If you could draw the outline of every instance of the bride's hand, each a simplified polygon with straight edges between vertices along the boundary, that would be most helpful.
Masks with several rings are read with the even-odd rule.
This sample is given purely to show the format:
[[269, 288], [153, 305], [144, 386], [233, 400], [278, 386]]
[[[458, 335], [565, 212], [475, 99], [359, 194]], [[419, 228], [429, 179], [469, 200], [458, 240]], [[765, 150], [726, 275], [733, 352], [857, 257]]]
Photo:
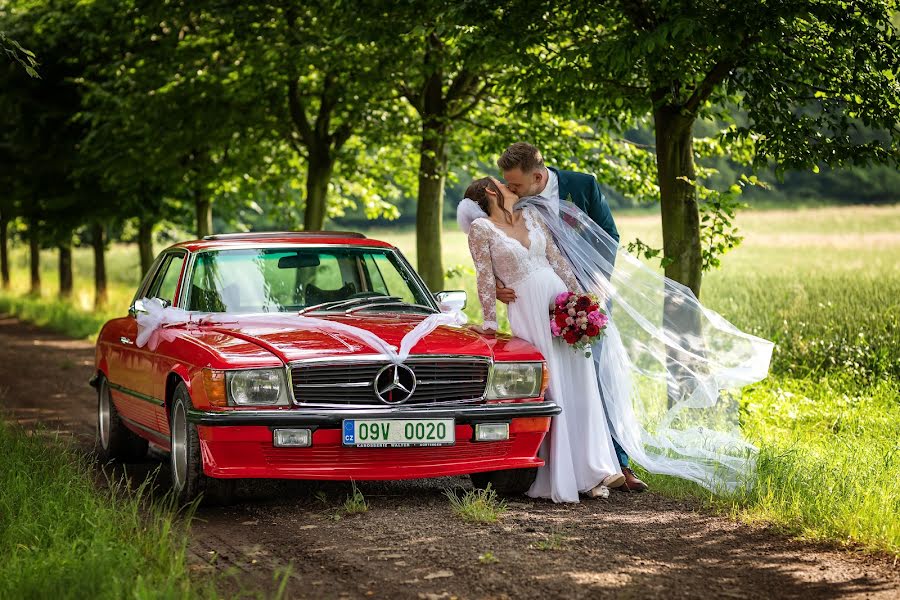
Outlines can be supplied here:
[[486, 335], [491, 336], [496, 334], [496, 329], [488, 328], [483, 327], [485, 326], [479, 325], [471, 325], [472, 329], [481, 335]]

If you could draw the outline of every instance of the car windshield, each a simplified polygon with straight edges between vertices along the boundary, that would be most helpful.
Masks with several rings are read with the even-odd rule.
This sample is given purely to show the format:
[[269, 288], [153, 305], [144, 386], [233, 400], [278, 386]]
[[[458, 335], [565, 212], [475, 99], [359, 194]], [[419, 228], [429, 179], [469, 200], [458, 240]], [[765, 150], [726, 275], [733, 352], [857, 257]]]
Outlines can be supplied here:
[[413, 274], [393, 251], [369, 248], [303, 248], [236, 249], [207, 251], [199, 253], [191, 274], [188, 304], [188, 310], [207, 312], [249, 313], [329, 310], [421, 310], [432, 312], [433, 303], [415, 283]]

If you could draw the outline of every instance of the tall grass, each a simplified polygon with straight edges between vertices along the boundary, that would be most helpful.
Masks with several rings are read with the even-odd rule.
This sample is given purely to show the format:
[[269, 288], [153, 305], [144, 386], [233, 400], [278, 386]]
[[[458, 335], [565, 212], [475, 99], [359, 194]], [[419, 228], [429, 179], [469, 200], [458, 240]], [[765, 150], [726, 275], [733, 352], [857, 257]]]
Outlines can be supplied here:
[[66, 440], [53, 440], [49, 443], [45, 436], [30, 434], [0, 421], [0, 557], [0, 598], [203, 598], [217, 596], [212, 581], [192, 580], [188, 575], [184, 522], [165, 506], [147, 501], [141, 493], [128, 493], [119, 485], [114, 484], [99, 491], [94, 483], [96, 472], [85, 457], [70, 448]]

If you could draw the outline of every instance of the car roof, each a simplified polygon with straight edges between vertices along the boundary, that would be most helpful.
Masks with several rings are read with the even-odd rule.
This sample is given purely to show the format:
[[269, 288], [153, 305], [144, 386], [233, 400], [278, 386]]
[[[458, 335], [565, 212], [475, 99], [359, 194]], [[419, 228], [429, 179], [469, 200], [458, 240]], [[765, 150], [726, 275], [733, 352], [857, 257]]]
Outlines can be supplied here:
[[211, 235], [198, 240], [185, 241], [173, 245], [169, 248], [183, 248], [192, 252], [211, 249], [224, 248], [270, 247], [281, 245], [347, 245], [359, 247], [393, 248], [392, 244], [378, 240], [370, 239], [359, 233], [340, 231], [301, 231], [297, 232], [262, 232], [230, 233]]

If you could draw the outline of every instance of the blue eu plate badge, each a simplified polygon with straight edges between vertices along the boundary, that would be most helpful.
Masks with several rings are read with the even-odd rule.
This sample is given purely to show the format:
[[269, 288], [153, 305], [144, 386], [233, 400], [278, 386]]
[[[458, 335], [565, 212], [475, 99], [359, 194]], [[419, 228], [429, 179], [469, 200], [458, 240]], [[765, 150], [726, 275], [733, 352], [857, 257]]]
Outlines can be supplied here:
[[343, 444], [347, 445], [351, 445], [355, 444], [355, 420], [343, 420]]

